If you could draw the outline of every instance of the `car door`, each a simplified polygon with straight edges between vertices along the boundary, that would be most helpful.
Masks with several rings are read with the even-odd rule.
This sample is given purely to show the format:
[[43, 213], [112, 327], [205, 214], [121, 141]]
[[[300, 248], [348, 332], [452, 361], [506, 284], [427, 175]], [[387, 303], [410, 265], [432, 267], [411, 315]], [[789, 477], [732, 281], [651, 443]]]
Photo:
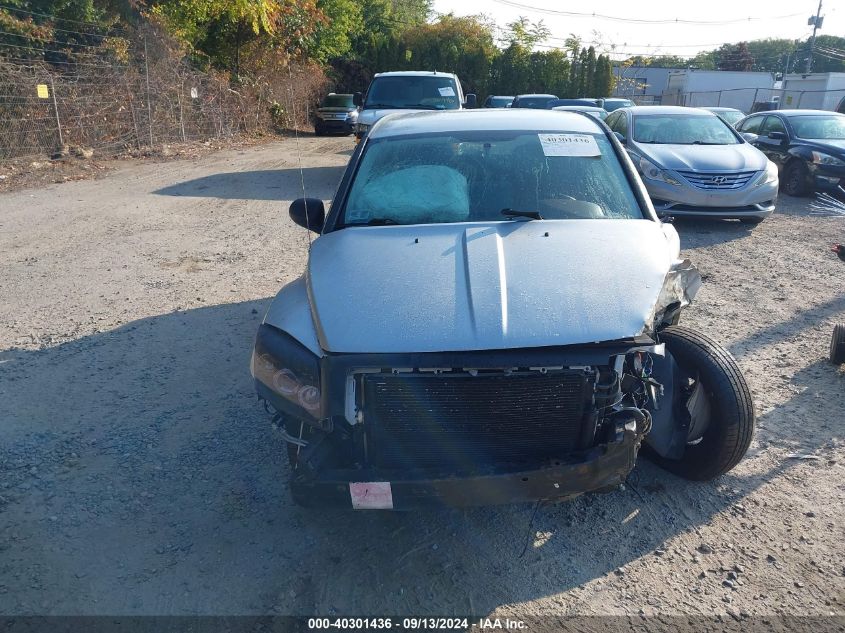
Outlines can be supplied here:
[[779, 168], [783, 166], [788, 158], [789, 137], [783, 120], [778, 115], [768, 115], [760, 127], [757, 140], [755, 144], [768, 158], [777, 164]]

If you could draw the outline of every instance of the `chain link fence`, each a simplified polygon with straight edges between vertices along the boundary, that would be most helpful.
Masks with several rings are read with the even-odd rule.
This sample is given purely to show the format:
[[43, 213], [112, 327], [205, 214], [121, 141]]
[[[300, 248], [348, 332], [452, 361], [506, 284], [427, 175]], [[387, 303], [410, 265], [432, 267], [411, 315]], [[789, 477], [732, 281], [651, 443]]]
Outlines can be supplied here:
[[327, 80], [319, 68], [293, 62], [282, 72], [267, 73], [266, 77], [231, 83], [227, 75], [197, 71], [154, 27], [140, 28], [129, 41], [124, 62], [109, 60], [99, 51], [73, 51], [73, 62], [47, 62], [36, 59], [0, 57], [0, 160], [23, 157], [77, 155], [109, 155], [185, 141], [231, 138], [238, 135], [308, 127], [311, 107], [326, 90]]

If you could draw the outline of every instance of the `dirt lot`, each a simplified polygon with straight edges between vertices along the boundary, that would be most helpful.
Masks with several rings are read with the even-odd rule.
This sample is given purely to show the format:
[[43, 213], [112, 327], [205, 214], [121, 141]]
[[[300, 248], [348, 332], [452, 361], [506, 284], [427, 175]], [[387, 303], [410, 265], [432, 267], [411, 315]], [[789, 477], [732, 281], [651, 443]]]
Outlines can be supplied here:
[[[195, 160], [128, 166], [99, 179], [0, 195], [0, 614], [451, 614], [722, 614], [739, 620], [756, 614], [845, 615], [845, 448], [843, 442], [845, 375], [824, 360], [834, 322], [845, 319], [845, 266], [826, 248], [845, 237], [845, 219], [810, 217], [806, 200], [782, 198], [777, 215], [752, 230], [733, 222], [678, 222], [685, 253], [702, 269], [706, 283], [684, 320], [724, 342], [739, 359], [755, 395], [760, 424], [750, 454], [733, 472], [707, 485], [685, 482], [642, 460], [624, 490], [547, 507], [524, 506], [398, 514], [303, 511], [292, 504], [285, 489], [286, 460], [253, 393], [248, 367], [251, 340], [264, 310], [279, 286], [301, 274], [308, 237], [287, 219], [287, 203], [302, 191], [295, 142], [288, 140], [261, 147], [218, 153]], [[311, 195], [329, 199], [353, 145], [349, 139], [302, 139], [305, 190]]]

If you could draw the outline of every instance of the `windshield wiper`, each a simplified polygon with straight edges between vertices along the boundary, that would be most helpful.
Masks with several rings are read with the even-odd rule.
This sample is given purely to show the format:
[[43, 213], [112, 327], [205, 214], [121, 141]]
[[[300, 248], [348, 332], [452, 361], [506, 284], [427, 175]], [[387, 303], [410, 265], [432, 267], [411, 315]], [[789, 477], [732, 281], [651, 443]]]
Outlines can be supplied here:
[[370, 108], [389, 108], [394, 109], [400, 107], [394, 104], [372, 103], [367, 103], [364, 107], [365, 109]]
[[393, 218], [385, 217], [379, 217], [375, 218], [372, 218], [365, 222], [359, 222], [345, 223], [344, 226], [372, 226], [395, 225], [400, 225], [401, 223]]
[[432, 110], [442, 110], [446, 109], [446, 106], [419, 105], [421, 104], [405, 104], [401, 107], [413, 109]]
[[543, 219], [539, 212], [535, 211], [526, 211], [516, 210], [509, 208], [505, 208], [500, 211], [501, 215], [512, 218], [524, 218], [530, 220], [541, 220]]

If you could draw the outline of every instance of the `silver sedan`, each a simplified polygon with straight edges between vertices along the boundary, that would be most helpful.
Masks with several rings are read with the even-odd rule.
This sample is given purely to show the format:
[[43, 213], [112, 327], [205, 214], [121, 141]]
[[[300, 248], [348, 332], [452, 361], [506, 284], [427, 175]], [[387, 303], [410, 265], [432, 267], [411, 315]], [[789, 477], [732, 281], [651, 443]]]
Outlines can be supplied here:
[[658, 215], [685, 215], [740, 219], [745, 222], [759, 223], [774, 211], [778, 190], [778, 169], [764, 154], [748, 143], [732, 128], [713, 113], [695, 108], [663, 106], [626, 107], [611, 113], [606, 122], [623, 144], [643, 179]]

